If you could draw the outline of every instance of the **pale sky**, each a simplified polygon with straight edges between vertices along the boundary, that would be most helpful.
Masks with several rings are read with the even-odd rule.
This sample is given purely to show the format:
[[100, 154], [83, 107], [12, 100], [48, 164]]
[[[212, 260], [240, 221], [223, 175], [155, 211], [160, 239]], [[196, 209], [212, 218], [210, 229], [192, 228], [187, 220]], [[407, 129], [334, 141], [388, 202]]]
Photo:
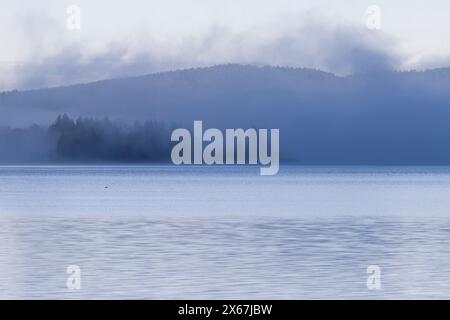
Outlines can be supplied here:
[[[395, 69], [428, 68], [450, 66], [450, 4], [448, 0], [409, 1], [405, 0], [308, 0], [134, 0], [122, 1], [100, 0], [0, 0], [0, 89], [38, 87], [90, 81], [105, 78], [224, 63], [243, 63], [272, 64], [299, 67], [313, 67], [340, 74], [369, 70], [381, 66], [389, 66]], [[68, 15], [66, 11], [69, 5], [77, 5], [81, 11], [81, 30], [69, 30], [66, 26]], [[371, 4], [381, 8], [380, 30], [369, 30], [366, 26], [367, 15], [366, 10]]]

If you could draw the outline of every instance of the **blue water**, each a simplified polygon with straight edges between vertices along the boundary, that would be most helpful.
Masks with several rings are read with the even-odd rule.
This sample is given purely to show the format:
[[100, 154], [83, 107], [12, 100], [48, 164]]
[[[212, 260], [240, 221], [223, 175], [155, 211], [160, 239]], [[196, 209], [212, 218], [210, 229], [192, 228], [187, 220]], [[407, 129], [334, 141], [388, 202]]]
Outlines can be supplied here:
[[[450, 167], [309, 167], [283, 166], [278, 176], [260, 176], [258, 167], [185, 167], [163, 166], [133, 167], [102, 167], [0, 166], [0, 298], [133, 298], [166, 299], [228, 298], [238, 299], [281, 298], [287, 299], [310, 298], [394, 299], [399, 298], [450, 298]], [[66, 285], [68, 265], [78, 265], [81, 270], [81, 289], [71, 291]], [[378, 290], [369, 290], [366, 284], [368, 265], [379, 265], [381, 286]]]

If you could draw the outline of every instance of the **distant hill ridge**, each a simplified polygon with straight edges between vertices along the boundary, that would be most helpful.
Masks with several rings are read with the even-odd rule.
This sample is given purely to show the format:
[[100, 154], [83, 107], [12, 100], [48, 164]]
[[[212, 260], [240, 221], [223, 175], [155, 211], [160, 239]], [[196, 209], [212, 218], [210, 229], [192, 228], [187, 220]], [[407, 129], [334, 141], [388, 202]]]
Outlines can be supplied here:
[[287, 158], [314, 164], [450, 164], [450, 68], [422, 71], [394, 72], [384, 71], [340, 77], [319, 70], [247, 65], [223, 65], [213, 67], [181, 70], [128, 78], [105, 80], [85, 84], [0, 94], [0, 126], [27, 126], [32, 123], [51, 124], [59, 114], [66, 113], [73, 117], [88, 116], [99, 118], [106, 116], [131, 122], [137, 120], [154, 120], [173, 125], [191, 126], [194, 120], [203, 120], [205, 126], [223, 128], [251, 127], [280, 128], [281, 152]]

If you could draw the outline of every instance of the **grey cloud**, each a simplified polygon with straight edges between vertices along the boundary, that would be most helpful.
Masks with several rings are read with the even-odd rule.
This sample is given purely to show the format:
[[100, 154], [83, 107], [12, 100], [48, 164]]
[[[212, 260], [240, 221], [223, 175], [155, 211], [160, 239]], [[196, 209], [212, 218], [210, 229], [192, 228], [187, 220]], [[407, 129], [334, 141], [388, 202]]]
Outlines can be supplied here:
[[382, 70], [398, 69], [404, 58], [396, 53], [396, 42], [380, 32], [343, 26], [334, 28], [317, 21], [309, 21], [304, 26], [290, 28], [272, 36], [255, 38], [251, 33], [235, 34], [224, 28], [214, 27], [205, 36], [187, 39], [174, 49], [164, 49], [156, 44], [141, 46], [137, 49], [128, 43], [113, 43], [101, 53], [89, 53], [76, 44], [64, 48], [57, 53], [35, 62], [29, 62], [16, 68], [14, 72], [18, 80], [19, 88], [37, 88], [87, 82], [109, 78], [124, 77], [175, 69], [229, 63], [263, 64], [298, 67], [311, 67], [339, 74], [361, 73]]
[[[294, 32], [283, 35], [271, 43], [263, 47], [258, 51], [269, 53], [273, 60], [272, 63], [288, 66], [307, 67], [312, 67], [342, 75], [356, 73], [360, 73], [383, 70], [393, 70], [400, 66], [402, 59], [395, 51], [395, 41], [379, 31], [372, 31], [347, 27], [327, 28], [324, 24], [312, 23], [307, 26]], [[265, 62], [265, 58], [262, 54], [260, 59]]]
[[138, 75], [142, 72], [149, 72], [154, 71], [155, 64], [152, 62], [151, 57], [142, 54], [136, 55], [129, 61], [125, 59], [128, 53], [125, 47], [116, 45], [110, 47], [108, 51], [104, 53], [85, 56], [79, 47], [73, 46], [66, 48], [57, 54], [49, 57], [45, 59], [41, 62], [22, 65], [16, 68], [19, 75], [22, 88], [32, 88], [47, 87], [94, 81], [107, 78]]

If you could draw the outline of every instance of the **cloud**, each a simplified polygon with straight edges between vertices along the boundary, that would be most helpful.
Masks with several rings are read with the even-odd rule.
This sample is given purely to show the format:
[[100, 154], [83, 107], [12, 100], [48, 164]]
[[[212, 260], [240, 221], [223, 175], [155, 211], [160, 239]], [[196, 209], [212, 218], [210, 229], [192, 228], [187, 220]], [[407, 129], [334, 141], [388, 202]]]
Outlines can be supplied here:
[[113, 45], [105, 52], [94, 54], [86, 54], [77, 46], [73, 46], [65, 48], [56, 54], [50, 56], [39, 62], [26, 64], [19, 66], [16, 70], [21, 77], [20, 82], [21, 87], [26, 88], [37, 88], [88, 82], [106, 78], [111, 78], [123, 76], [129, 76], [152, 70], [151, 57], [144, 55], [135, 55], [131, 59], [127, 57], [128, 53], [124, 46]]
[[419, 54], [410, 58], [408, 65], [409, 69], [424, 70], [443, 68], [448, 68], [450, 65], [450, 55], [445, 54], [437, 55], [429, 55]]
[[396, 69], [400, 67], [403, 57], [397, 52], [395, 40], [380, 32], [346, 26], [329, 27], [322, 23], [311, 21], [306, 26], [281, 35], [269, 43], [264, 45], [258, 50], [260, 54], [259, 59], [264, 63], [281, 65], [285, 66], [310, 67], [316, 68], [342, 75]]
[[[395, 69], [400, 67], [404, 58], [397, 53], [397, 42], [382, 32], [348, 26], [331, 26], [317, 19], [309, 18], [299, 24], [285, 23], [286, 29], [277, 29], [267, 25], [263, 28], [244, 32], [233, 32], [226, 28], [214, 25], [209, 31], [202, 35], [187, 37], [183, 41], [162, 43], [154, 40], [148, 35], [111, 43], [99, 50], [94, 50], [81, 41], [68, 43], [62, 40], [52, 47], [62, 47], [55, 52], [49, 53], [12, 68], [11, 72], [3, 73], [3, 87], [14, 86], [20, 89], [37, 88], [81, 83], [111, 78], [132, 76], [175, 69], [229, 63], [262, 64], [296, 67], [308, 67], [320, 69], [342, 75], [356, 73]], [[42, 47], [34, 41], [33, 46]]]

